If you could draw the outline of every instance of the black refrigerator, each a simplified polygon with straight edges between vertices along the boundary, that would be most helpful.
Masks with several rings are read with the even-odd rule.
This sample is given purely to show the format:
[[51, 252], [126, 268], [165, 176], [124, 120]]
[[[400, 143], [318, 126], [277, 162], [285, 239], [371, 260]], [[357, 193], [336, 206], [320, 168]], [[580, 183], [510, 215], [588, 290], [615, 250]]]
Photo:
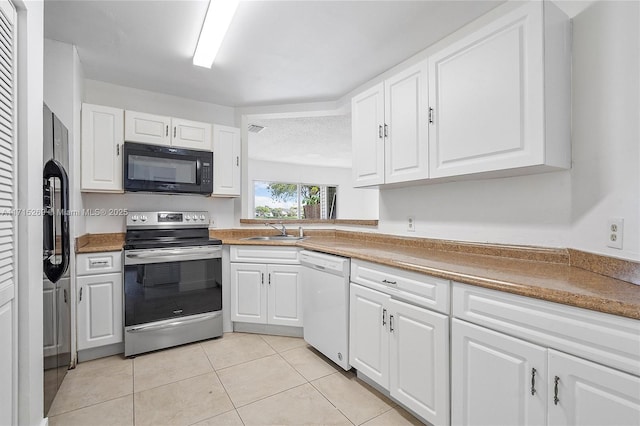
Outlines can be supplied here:
[[68, 131], [55, 114], [45, 104], [43, 110], [43, 265], [43, 328], [44, 382], [44, 416], [46, 416], [71, 362], [70, 288], [69, 263], [70, 259], [69, 206], [69, 181], [67, 173], [69, 161]]

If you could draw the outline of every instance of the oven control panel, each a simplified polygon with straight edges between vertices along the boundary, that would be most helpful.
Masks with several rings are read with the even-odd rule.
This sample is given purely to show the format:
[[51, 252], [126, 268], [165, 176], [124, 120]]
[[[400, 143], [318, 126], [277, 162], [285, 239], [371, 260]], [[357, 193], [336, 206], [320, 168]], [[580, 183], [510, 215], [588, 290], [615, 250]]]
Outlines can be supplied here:
[[127, 228], [143, 227], [147, 228], [154, 227], [160, 228], [189, 227], [208, 227], [209, 223], [209, 213], [205, 211], [192, 211], [170, 212], [164, 211], [162, 212], [129, 212], [127, 216]]

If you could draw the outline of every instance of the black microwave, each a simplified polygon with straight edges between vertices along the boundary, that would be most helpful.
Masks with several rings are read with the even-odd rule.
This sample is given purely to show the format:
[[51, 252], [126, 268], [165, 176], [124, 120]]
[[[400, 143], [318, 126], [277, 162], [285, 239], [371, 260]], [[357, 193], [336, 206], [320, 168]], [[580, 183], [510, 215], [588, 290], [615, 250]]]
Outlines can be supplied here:
[[194, 194], [210, 195], [213, 191], [213, 154], [209, 152], [163, 146], [124, 142], [124, 163], [123, 184], [125, 192], [148, 192]]

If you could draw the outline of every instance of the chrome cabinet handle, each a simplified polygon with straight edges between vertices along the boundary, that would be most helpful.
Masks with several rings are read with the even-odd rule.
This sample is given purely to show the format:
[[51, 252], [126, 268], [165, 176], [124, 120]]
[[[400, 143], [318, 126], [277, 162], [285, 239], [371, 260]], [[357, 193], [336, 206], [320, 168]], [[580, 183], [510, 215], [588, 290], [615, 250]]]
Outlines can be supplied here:
[[166, 131], [165, 136], [168, 136], [169, 132], [169, 125], [166, 125]]
[[433, 124], [434, 122], [434, 112], [433, 108], [430, 107], [429, 110], [428, 118], [429, 124]]
[[554, 379], [554, 397], [553, 402], [554, 400], [554, 405], [558, 405], [559, 399], [558, 395], [559, 391], [558, 390], [558, 386], [560, 379], [558, 376], [555, 376]]
[[385, 309], [383, 309], [382, 318], [382, 325], [385, 326], [386, 324], [386, 318], [387, 310]]
[[386, 279], [382, 280], [382, 283], [394, 285], [397, 285], [397, 281], [390, 281]]
[[83, 289], [84, 288], [80, 287], [79, 294], [79, 302], [83, 301], [82, 300]]
[[67, 290], [65, 289], [63, 289], [63, 295], [64, 303], [67, 303]]
[[388, 137], [388, 125], [386, 124], [384, 124], [384, 136], [385, 138]]
[[173, 136], [175, 139], [177, 132], [176, 134], [177, 130], [177, 125], [176, 127], [174, 127], [173, 132]]
[[120, 154], [120, 146], [118, 143], [116, 146], [117, 156], [121, 155]]
[[264, 273], [261, 273], [261, 285], [264, 285]]
[[536, 370], [537, 369], [533, 368], [531, 370], [531, 395], [535, 395], [536, 392], [535, 387], [535, 380]]
[[379, 125], [378, 132], [379, 138], [382, 139], [383, 137], [383, 130], [382, 125]]
[[390, 314], [389, 319], [390, 332], [394, 332], [393, 321], [394, 316]]
[[239, 156], [237, 156], [236, 159], [236, 166], [239, 166]]
[[105, 260], [102, 261], [90, 260], [90, 265], [92, 266], [107, 265], [109, 262]]
[[268, 277], [268, 285], [271, 286], [271, 275], [269, 272]]

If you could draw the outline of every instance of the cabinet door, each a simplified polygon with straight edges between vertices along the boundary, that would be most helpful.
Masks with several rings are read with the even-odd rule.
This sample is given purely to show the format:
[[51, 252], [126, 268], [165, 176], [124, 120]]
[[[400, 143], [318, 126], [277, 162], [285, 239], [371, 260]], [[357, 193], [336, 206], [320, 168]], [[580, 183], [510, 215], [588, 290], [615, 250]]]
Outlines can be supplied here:
[[429, 104], [433, 111], [433, 122], [430, 126], [430, 177], [442, 177], [536, 165], [544, 163], [544, 145], [543, 74], [544, 66], [543, 49], [542, 2], [533, 2], [497, 20], [471, 35], [433, 54], [429, 59]]
[[268, 318], [267, 323], [272, 324], [303, 327], [302, 306], [302, 296], [301, 275], [302, 267], [298, 265], [268, 265]]
[[353, 170], [354, 187], [382, 184], [384, 180], [384, 87], [382, 82], [352, 99], [352, 136]]
[[210, 124], [206, 123], [174, 118], [173, 118], [171, 120], [173, 131], [171, 136], [172, 138], [171, 142], [172, 146], [190, 149], [212, 151], [212, 141], [211, 136], [212, 130]]
[[506, 425], [545, 425], [546, 403], [548, 384], [546, 379], [547, 353], [545, 348], [487, 329], [453, 318], [452, 323], [451, 350], [451, 378], [452, 394], [451, 409], [453, 425]]
[[449, 424], [449, 320], [448, 316], [402, 302], [391, 299], [388, 306], [390, 311], [389, 323], [390, 327], [390, 392], [392, 396], [431, 423], [440, 425]]
[[265, 288], [267, 276], [267, 272], [266, 265], [262, 264], [236, 263], [231, 263], [231, 284], [230, 288], [231, 302], [231, 320], [235, 321], [266, 324], [267, 320], [267, 296]]
[[87, 104], [83, 104], [82, 108], [81, 175], [81, 191], [112, 192], [122, 192], [122, 170], [123, 164], [122, 155], [124, 113], [122, 109]]
[[240, 182], [241, 171], [240, 162], [241, 143], [240, 136], [240, 129], [231, 127], [213, 124], [214, 177], [214, 184], [213, 195], [233, 196], [237, 196], [241, 195]]
[[[549, 354], [549, 375], [548, 380], [550, 391], [548, 406], [548, 425], [575, 425], [588, 426], [611, 425], [621, 426], [623, 425], [636, 426], [640, 424], [640, 378], [626, 373], [550, 349]], [[556, 377], [558, 381], [557, 388], [555, 383]]]
[[388, 331], [389, 321], [389, 315], [386, 306], [391, 297], [380, 292], [350, 283], [350, 327], [349, 358], [352, 366], [385, 389], [389, 389], [389, 335]]
[[111, 344], [123, 342], [123, 322], [122, 313], [123, 309], [122, 278], [122, 273], [77, 277], [78, 297], [77, 323], [78, 343], [78, 349], [81, 350]]
[[167, 146], [171, 144], [170, 128], [171, 124], [171, 118], [169, 117], [127, 110], [125, 113], [125, 140], [132, 142], [146, 143], [158, 145], [165, 145]]
[[413, 66], [385, 81], [385, 136], [385, 183], [393, 183], [428, 178], [428, 123], [427, 92], [427, 65], [426, 61]]

